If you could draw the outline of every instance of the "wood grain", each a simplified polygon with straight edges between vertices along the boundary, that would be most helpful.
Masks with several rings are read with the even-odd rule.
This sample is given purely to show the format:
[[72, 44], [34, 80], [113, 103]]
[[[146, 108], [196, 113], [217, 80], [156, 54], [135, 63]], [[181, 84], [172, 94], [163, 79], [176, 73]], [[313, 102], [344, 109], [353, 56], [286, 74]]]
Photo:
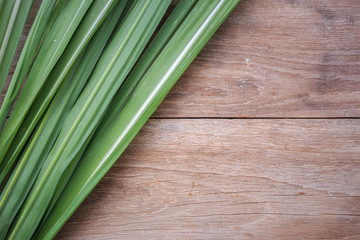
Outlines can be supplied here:
[[56, 239], [360, 239], [360, 147], [360, 120], [186, 120], [151, 120], [141, 132], [123, 156], [116, 164], [62, 230]]
[[303, 0], [243, 0], [192, 64], [156, 113], [156, 117], [354, 117], [360, 117], [360, 5], [358, 0], [319, 0], [315, 1]]

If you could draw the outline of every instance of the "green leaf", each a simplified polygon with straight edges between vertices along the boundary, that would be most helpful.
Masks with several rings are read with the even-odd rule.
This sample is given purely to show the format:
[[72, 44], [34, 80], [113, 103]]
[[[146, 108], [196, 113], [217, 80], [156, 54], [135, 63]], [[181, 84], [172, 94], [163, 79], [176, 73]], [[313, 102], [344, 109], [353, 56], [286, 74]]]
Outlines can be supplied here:
[[0, 111], [0, 129], [1, 129], [8, 115], [12, 105], [18, 93], [22, 83], [31, 65], [34, 56], [41, 40], [42, 35], [49, 18], [52, 11], [52, 7], [56, 4], [56, 0], [44, 0], [41, 5], [26, 41], [21, 53], [19, 60], [16, 67], [15, 71], [8, 88], [3, 102]]
[[45, 41], [31, 69], [28, 77], [24, 85], [23, 90], [20, 94], [17, 102], [0, 136], [0, 163], [1, 163], [10, 145], [36, 96], [53, 68], [63, 52], [73, 34], [92, 2], [92, 0], [72, 0], [66, 7], [66, 11], [63, 11], [54, 25], [54, 27], [49, 36]]
[[[5, 82], [7, 77], [19, 42], [26, 22], [31, 9], [32, 8], [33, 0], [22, 1], [20, 0], [10, 0], [3, 4], [7, 6], [3, 9], [1, 14], [4, 14], [4, 21], [1, 21], [0, 26], [0, 43], [1, 41], [0, 50], [0, 89], [3, 89]], [[7, 19], [9, 13], [11, 14]], [[12, 9], [10, 10], [11, 5], [12, 5]]]
[[[96, 63], [101, 53], [99, 50], [104, 48], [106, 42], [103, 42], [104, 38], [109, 39], [110, 34], [112, 29], [114, 29], [115, 24], [118, 19], [122, 16], [125, 10], [124, 6], [128, 3], [126, 0], [119, 1], [100, 28], [94, 37], [91, 41], [92, 41], [91, 45], [85, 51], [92, 54], [86, 54], [84, 58], [81, 61], [81, 65], [78, 69], [77, 74], [80, 76], [84, 77], [84, 72], [92, 70], [94, 66], [94, 61], [96, 58]], [[77, 164], [78, 160], [75, 160], [73, 164], [67, 168], [62, 175], [61, 180], [58, 184], [54, 195], [51, 203], [47, 211], [48, 214], [50, 211], [66, 185], [73, 171]], [[79, 156], [76, 156], [75, 159], [81, 157], [80, 153]], [[96, 55], [96, 57], [93, 56]]]
[[9, 22], [12, 12], [15, 2], [15, 0], [1, 0], [0, 5], [0, 45], [1, 47], [6, 31], [7, 31], [7, 27], [9, 24]]
[[62, 129], [43, 166], [30, 192], [13, 223], [8, 234], [8, 239], [22, 239], [30, 236], [35, 230], [37, 225], [41, 220], [52, 199], [55, 190], [63, 173], [76, 157], [81, 152], [93, 133], [109, 103], [124, 79], [136, 61], [156, 27], [164, 13], [170, 3], [170, 0], [139, 0], [123, 23], [113, 39], [101, 57], [88, 83], [70, 112], [67, 116]]
[[4, 21], [4, 17], [3, 12], [4, 5], [6, 1], [7, 0], [0, 0], [0, 15], [1, 13], [0, 17], [1, 15], [0, 20], [3, 21]]
[[59, 16], [70, 0], [58, 0], [55, 6], [52, 10], [52, 13], [50, 18], [47, 22], [46, 27], [44, 31], [44, 39], [47, 39], [52, 28], [53, 28], [54, 24]]
[[182, 0], [176, 7], [159, 31], [140, 58], [138, 62], [117, 94], [115, 98], [111, 103], [102, 121], [100, 127], [96, 131], [94, 135], [95, 140], [91, 141], [97, 141], [104, 133], [111, 124], [114, 119], [120, 112], [129, 98], [133, 92], [138, 83], [149, 68], [159, 55], [168, 42], [181, 25], [189, 13], [198, 1], [199, 0]]
[[20, 207], [37, 176], [43, 163], [47, 156], [61, 129], [65, 118], [81, 91], [93, 69], [123, 9], [126, 1], [121, 1], [115, 7], [103, 24], [95, 34], [86, 49], [76, 62], [56, 95], [37, 130], [30, 142], [19, 163], [10, 178], [0, 198], [0, 220], [3, 224], [0, 227], [0, 239], [2, 234], [5, 235], [16, 213]]
[[74, 84], [71, 86], [72, 75], [69, 76], [68, 81], [64, 82], [58, 94], [50, 106], [48, 112], [44, 117], [36, 132], [33, 136], [29, 144], [16, 167], [12, 173], [0, 197], [0, 222], [2, 222], [0, 229], [0, 239], [5, 236], [11, 223], [32, 185], [40, 169], [43, 162], [51, 148], [61, 128], [62, 122], [61, 114], [66, 114], [66, 110], [71, 107], [65, 101], [61, 102], [62, 96], [66, 101], [70, 94], [74, 93], [76, 89]]
[[188, 16], [141, 79], [123, 109], [116, 117], [101, 139], [91, 142], [64, 191], [60, 197], [54, 208], [39, 231], [35, 239], [48, 239], [52, 238], [100, 180], [115, 162], [134, 137], [161, 102], [174, 84], [217, 29], [240, 0], [217, 0], [210, 3], [206, 0], [199, 0]]
[[[114, 118], [122, 108], [128, 99], [141, 77], [147, 70], [152, 63], [157, 57], [170, 38], [181, 24], [187, 15], [198, 0], [187, 0], [179, 3], [176, 8], [169, 17], [156, 36], [144, 52], [125, 82], [112, 102], [104, 116], [99, 127], [96, 131], [94, 137], [91, 141], [95, 140], [102, 135], [111, 123]], [[57, 187], [57, 191], [56, 196], [52, 199], [52, 203], [47, 212], [49, 214], [56, 202], [68, 181], [71, 177], [76, 165], [74, 164], [63, 173], [60, 182], [62, 186]], [[125, 10], [131, 9], [135, 2], [130, 1]], [[81, 158], [81, 155], [76, 157]]]
[[[2, 139], [14, 140], [15, 131], [5, 135], [5, 130], [10, 131], [10, 129], [20, 130], [16, 136], [15, 139], [16, 144], [9, 145], [8, 143], [4, 142], [0, 157], [5, 153], [5, 161], [7, 166], [9, 162], [15, 161], [13, 159], [17, 157], [43, 113], [52, 99], [58, 88], [66, 77], [69, 71], [77, 58], [88, 42], [114, 5], [118, 0], [105, 0], [103, 1], [95, 1], [91, 6], [62, 55], [55, 67], [50, 74], [43, 86], [39, 86], [39, 79], [32, 79], [35, 86], [31, 87], [32, 91], [29, 91], [29, 88], [25, 88], [30, 80], [30, 75], [28, 78], [8, 122], [5, 127], [4, 131], [0, 137], [0, 145]], [[63, 19], [61, 14], [52, 31], [57, 32], [55, 28], [56, 24]], [[25, 99], [29, 98], [33, 99], [24, 103]], [[39, 92], [37, 96], [34, 94], [38, 90]], [[6, 155], [6, 153], [6, 152], [10, 146], [10, 150]], [[21, 98], [23, 93], [26, 97]], [[45, 44], [40, 51], [44, 49]], [[40, 53], [37, 59], [37, 61], [40, 57]], [[24, 111], [20, 112], [22, 108]], [[69, 4], [73, 3], [72, 0]], [[12, 121], [9, 120], [13, 117]]]

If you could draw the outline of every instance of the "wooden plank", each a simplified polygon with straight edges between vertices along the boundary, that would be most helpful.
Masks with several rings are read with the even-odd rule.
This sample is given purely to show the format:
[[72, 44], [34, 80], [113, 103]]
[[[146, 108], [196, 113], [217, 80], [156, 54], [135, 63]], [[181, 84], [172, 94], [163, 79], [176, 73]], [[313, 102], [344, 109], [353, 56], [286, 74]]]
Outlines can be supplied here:
[[161, 117], [280, 117], [360, 117], [360, 5], [358, 0], [320, 0], [316, 1], [298, 0], [250, 0], [241, 2], [208, 44], [178, 83], [154, 116]]
[[360, 239], [360, 147], [360, 120], [257, 120], [253, 119], [223, 120], [180, 120], [150, 120], [123, 156], [115, 165], [76, 213], [60, 232], [57, 239]]

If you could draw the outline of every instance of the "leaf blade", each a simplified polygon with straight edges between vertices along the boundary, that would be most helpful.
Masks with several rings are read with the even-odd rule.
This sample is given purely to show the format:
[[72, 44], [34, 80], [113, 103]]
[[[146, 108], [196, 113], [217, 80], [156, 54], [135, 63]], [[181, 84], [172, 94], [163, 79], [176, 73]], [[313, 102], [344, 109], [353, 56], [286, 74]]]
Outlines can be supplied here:
[[35, 20], [32, 26], [29, 34], [22, 51], [14, 73], [0, 110], [0, 128], [2, 128], [11, 108], [12, 105], [19, 91], [22, 82], [25, 78], [26, 74], [28, 71], [32, 62], [33, 56], [34, 56], [41, 39], [43, 32], [50, 15], [52, 6], [55, 4], [56, 0], [44, 0], [42, 3]]
[[82, 89], [91, 73], [106, 43], [125, 4], [125, 1], [121, 1], [111, 13], [91, 40], [88, 46], [76, 63], [72, 68], [70, 73], [56, 95], [27, 148], [22, 156], [20, 161], [10, 178], [0, 198], [0, 221], [3, 225], [0, 228], [0, 235], [6, 233], [5, 225], [9, 226], [29, 191], [39, 172], [41, 167], [60, 131], [64, 120]]
[[[16, 218], [8, 235], [9, 239], [15, 239], [23, 237], [34, 231], [34, 227], [39, 223], [47, 207], [50, 202], [54, 192], [54, 188], [58, 183], [59, 178], [64, 170], [71, 162], [75, 156], [81, 149], [96, 125], [106, 107], [108, 101], [111, 100], [111, 93], [116, 91], [114, 84], [119, 86], [135, 62], [165, 11], [170, 1], [156, 0], [139, 0], [137, 5], [136, 12], [133, 8], [133, 13], [129, 19], [119, 31], [100, 60], [89, 83], [84, 90], [65, 121], [63, 128], [42, 168], [36, 181], [28, 197], [21, 208], [17, 218]], [[116, 50], [114, 55], [113, 47]]]
[[[42, 115], [60, 86], [66, 77], [72, 66], [99, 26], [117, 1], [118, 0], [108, 0], [104, 1], [95, 1], [88, 10], [86, 15], [69, 42], [56, 65], [42, 86], [39, 84], [35, 83], [39, 92], [36, 97], [34, 87], [24, 88], [22, 92], [27, 91], [31, 88], [30, 97], [25, 96], [23, 99], [19, 99], [13, 111], [12, 118], [13, 121], [9, 121], [10, 126], [6, 125], [5, 127], [6, 133], [2, 133], [0, 137], [0, 141], [6, 139], [17, 142], [9, 146], [3, 144], [3, 149], [0, 153], [0, 163], [3, 158], [7, 165], [16, 159]], [[9, 135], [10, 130], [14, 130], [10, 133], [13, 135]], [[62, 18], [56, 21], [61, 22]], [[0, 168], [0, 173], [3, 171]], [[67, 14], [62, 16], [67, 16]], [[28, 79], [26, 83], [30, 80]]]
[[[61, 19], [67, 25], [64, 27], [59, 26], [58, 31], [52, 31], [49, 37], [46, 41], [33, 65], [26, 82], [11, 115], [0, 136], [0, 163], [1, 163], [13, 139], [30, 107], [30, 105], [34, 100], [38, 92], [52, 69], [62, 53], [82, 18], [91, 4], [92, 0], [76, 0], [69, 2], [68, 11], [64, 12]], [[60, 25], [61, 24], [58, 20], [56, 24]], [[57, 39], [59, 43], [55, 43]]]
[[[193, 21], [187, 20], [182, 27], [181, 32], [176, 34], [164, 49], [155, 62], [140, 82], [124, 108], [103, 137], [99, 141], [91, 143], [87, 151], [80, 162], [66, 188], [59, 199], [51, 213], [38, 233], [39, 239], [44, 239], [53, 237], [61, 227], [106, 173], [159, 104], [186, 68], [227, 16], [237, 4], [240, 0], [219, 0], [215, 1], [209, 6], [207, 1], [200, 0], [192, 12]], [[179, 42], [182, 42], [176, 53], [170, 47]], [[157, 71], [163, 64], [168, 65], [161, 71]], [[171, 69], [175, 74], [169, 74], [168, 69]], [[193, 26], [193, 31], [190, 31]]]

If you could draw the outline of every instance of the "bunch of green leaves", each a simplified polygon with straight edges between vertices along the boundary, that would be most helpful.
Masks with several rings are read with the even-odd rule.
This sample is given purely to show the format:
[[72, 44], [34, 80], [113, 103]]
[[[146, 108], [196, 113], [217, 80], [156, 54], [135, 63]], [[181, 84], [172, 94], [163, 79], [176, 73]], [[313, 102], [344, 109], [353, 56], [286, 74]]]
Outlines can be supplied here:
[[[13, 60], [19, 42], [29, 14], [33, 4], [34, 0], [2, 0], [0, 3], [0, 14], [1, 18], [0, 25], [0, 89], [3, 89], [4, 85], [10, 69], [11, 64]], [[4, 120], [1, 118], [0, 126], [2, 126]]]
[[[52, 239], [62, 226], [119, 157], [164, 98], [181, 75], [235, 6], [240, 0], [182, 0], [172, 12], [150, 43], [148, 43], [172, 0], [58, 0], [43, 0], [22, 52], [8, 91], [0, 111], [0, 122], [2, 126], [25, 77], [25, 84], [11, 113], [1, 132], [0, 139], [0, 185], [2, 191], [0, 197], [0, 239]], [[6, 4], [0, 0], [0, 13]]]

